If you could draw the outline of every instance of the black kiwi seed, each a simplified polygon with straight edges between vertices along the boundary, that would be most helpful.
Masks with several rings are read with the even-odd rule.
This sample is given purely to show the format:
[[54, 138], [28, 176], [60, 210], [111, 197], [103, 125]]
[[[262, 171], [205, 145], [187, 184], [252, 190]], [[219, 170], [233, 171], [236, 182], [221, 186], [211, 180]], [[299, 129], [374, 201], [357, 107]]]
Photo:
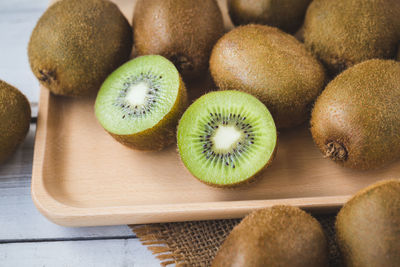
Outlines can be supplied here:
[[[125, 83], [124, 82], [124, 87], [121, 91], [119, 97], [115, 101], [114, 105], [122, 107], [126, 114], [123, 115], [123, 119], [125, 119], [126, 115], [135, 117], [139, 117], [151, 113], [151, 109], [153, 108], [155, 103], [157, 103], [157, 99], [158, 95], [156, 92], [158, 92], [158, 88], [160, 85], [156, 79], [156, 76], [152, 76], [149, 72], [148, 74], [141, 73], [137, 76], [128, 77]], [[149, 96], [146, 103], [142, 108], [137, 105], [131, 108], [131, 105], [128, 104], [125, 99], [126, 96], [130, 87], [143, 81], [148, 83], [150, 88], [148, 94]]]
[[[105, 130], [118, 141], [129, 147], [140, 150], [159, 150], [163, 149], [176, 141], [176, 128], [178, 121], [188, 104], [187, 99], [187, 95], [185, 86], [175, 66], [164, 57], [156, 55], [150, 55], [137, 57], [121, 66], [111, 75], [104, 81], [97, 96], [95, 104], [95, 113], [96, 117]], [[161, 75], [163, 79], [158, 79]]]
[[[256, 175], [272, 161], [276, 145], [276, 128], [272, 117], [266, 107], [256, 98], [246, 93], [235, 91], [221, 91], [205, 94], [197, 100], [186, 110], [179, 123], [177, 134], [178, 149], [181, 160], [191, 173], [199, 180], [213, 186], [234, 186], [246, 182]], [[250, 139], [256, 136], [255, 143]], [[247, 129], [251, 125], [255, 130]]]
[[[232, 168], [236, 168], [234, 162], [239, 154], [245, 153], [254, 143], [254, 139], [252, 133], [250, 124], [246, 123], [246, 117], [243, 117], [238, 114], [230, 113], [226, 117], [220, 113], [216, 113], [209, 112], [210, 120], [204, 124], [204, 134], [199, 136], [201, 142], [204, 142], [203, 146], [202, 155], [203, 153], [206, 160], [211, 161], [215, 159], [221, 161], [226, 166], [231, 166]], [[237, 129], [242, 131], [244, 135], [240, 141], [232, 148], [232, 151], [225, 152], [221, 151], [216, 152], [213, 147], [214, 145], [211, 139], [216, 129], [218, 129], [218, 123], [226, 126], [231, 125], [235, 125]]]

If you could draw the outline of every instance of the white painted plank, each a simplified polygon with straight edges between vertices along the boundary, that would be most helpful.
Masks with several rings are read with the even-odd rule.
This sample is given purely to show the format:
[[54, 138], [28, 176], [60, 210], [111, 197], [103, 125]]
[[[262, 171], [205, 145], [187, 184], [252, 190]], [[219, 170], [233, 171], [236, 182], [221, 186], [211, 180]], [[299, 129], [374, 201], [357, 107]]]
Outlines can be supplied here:
[[48, 267], [68, 267], [72, 266], [97, 267], [123, 266], [136, 267], [151, 267], [160, 266], [159, 262], [145, 247], [140, 244], [138, 239], [129, 239], [125, 240], [107, 240], [85, 241], [44, 242], [28, 243], [0, 244], [0, 266], [39, 267], [45, 266]]
[[45, 10], [48, 4], [48, 0], [11, 0], [13, 1], [0, 0], [0, 34], [1, 38], [0, 45], [0, 78], [20, 89], [28, 98], [32, 104], [32, 112], [33, 116], [37, 116], [37, 105], [39, 97], [39, 86], [38, 82], [30, 70], [27, 54], [27, 47], [31, 33], [38, 19]]
[[30, 133], [25, 141], [13, 157], [5, 164], [0, 166], [0, 242], [7, 240], [17, 240], [56, 239], [114, 237], [120, 237], [135, 236], [127, 226], [97, 227], [71, 228], [61, 227], [50, 222], [38, 212], [31, 199], [30, 188], [33, 149], [35, 125], [31, 124]]

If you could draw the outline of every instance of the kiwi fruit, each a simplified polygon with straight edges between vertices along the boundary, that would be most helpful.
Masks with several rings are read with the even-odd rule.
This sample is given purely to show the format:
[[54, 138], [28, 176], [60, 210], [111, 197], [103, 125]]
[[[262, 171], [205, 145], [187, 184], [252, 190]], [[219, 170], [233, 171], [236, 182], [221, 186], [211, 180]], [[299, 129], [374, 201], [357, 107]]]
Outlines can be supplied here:
[[42, 85], [56, 95], [73, 96], [84, 96], [94, 94], [98, 91], [105, 78], [115, 69], [129, 59], [133, 44], [131, 27], [116, 5], [107, 0], [62, 0], [49, 7], [39, 20], [32, 33], [28, 48], [29, 59], [32, 71]]
[[400, 157], [400, 67], [400, 62], [392, 60], [373, 59], [358, 64], [343, 72], [328, 84], [326, 88], [316, 101], [311, 118], [311, 132], [315, 142], [325, 157], [329, 158], [338, 163], [347, 167], [365, 170], [379, 168]]
[[322, 90], [325, 84], [325, 73], [321, 64], [305, 49], [304, 45], [290, 35], [283, 32], [276, 28], [262, 25], [244, 25], [236, 28], [223, 36], [217, 43], [213, 49], [210, 60], [210, 71], [217, 86], [222, 90], [240, 90], [254, 95], [265, 104], [271, 113], [278, 128], [288, 128], [303, 123], [309, 116], [310, 106]]
[[249, 94], [237, 91], [224, 91], [222, 92], [212, 92], [202, 96], [197, 100], [186, 110], [181, 119], [178, 126], [177, 136], [178, 150], [182, 161], [188, 170], [200, 181], [216, 187], [230, 187], [248, 182], [262, 170], [269, 165], [274, 156], [277, 143], [277, 133], [273, 119], [267, 108], [258, 100]]
[[182, 75], [184, 79], [189, 80], [200, 77], [207, 73], [208, 67], [208, 61], [212, 48], [216, 42], [224, 34], [224, 25], [222, 15], [217, 3], [215, 0], [203, 0], [199, 1], [185, 0], [138, 0], [135, 7], [133, 22], [135, 45], [136, 52], [140, 55], [157, 54], [164, 56], [174, 63]]
[[129, 147], [140, 150], [160, 150], [176, 141], [176, 128], [178, 121], [188, 104], [186, 89], [177, 69], [170, 61], [163, 57], [158, 55], [149, 55], [136, 58], [126, 63], [113, 72], [105, 81], [98, 93], [95, 104], [95, 114], [98, 120], [105, 130], [111, 134], [116, 140]]
[[6, 161], [23, 141], [28, 133], [30, 125], [31, 113], [30, 105], [27, 99], [19, 90], [3, 81], [0, 79], [0, 163]]
[[299, 29], [303, 22], [307, 8], [312, 0], [228, 0], [228, 10], [233, 23], [236, 25], [241, 25], [254, 23], [257, 24], [263, 24], [280, 28], [282, 30], [289, 33], [294, 33]]
[[229, 266], [242, 267], [288, 266], [293, 267], [323, 267], [328, 266], [328, 248], [327, 241], [322, 228], [318, 221], [310, 215], [298, 208], [289, 206], [274, 206], [274, 207], [259, 210], [251, 213], [243, 219], [241, 223], [236, 226], [229, 235], [220, 248], [212, 264], [213, 267]]
[[302, 25], [299, 29], [294, 35], [295, 38], [301, 42], [304, 43], [304, 25]]
[[391, 267], [400, 266], [400, 180], [385, 180], [377, 183], [362, 190], [349, 200], [340, 211], [337, 217], [336, 224], [336, 233], [337, 241], [343, 257], [346, 266], [371, 267]]
[[347, 68], [363, 61], [375, 58], [388, 59], [395, 59], [397, 48], [400, 41], [400, 1], [396, 0], [373, 0], [369, 1], [365, 0], [314, 0], [310, 5], [306, 13], [304, 37], [306, 46], [318, 57], [327, 68], [331, 75], [335, 75]]

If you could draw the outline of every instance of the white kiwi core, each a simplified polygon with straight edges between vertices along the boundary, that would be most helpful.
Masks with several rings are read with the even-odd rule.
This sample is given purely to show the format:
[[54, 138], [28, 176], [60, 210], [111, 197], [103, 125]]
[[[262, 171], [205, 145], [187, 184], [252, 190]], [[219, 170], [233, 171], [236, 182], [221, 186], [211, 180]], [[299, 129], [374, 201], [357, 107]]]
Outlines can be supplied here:
[[142, 81], [138, 83], [131, 86], [126, 96], [126, 100], [133, 106], [142, 106], [146, 104], [146, 97], [150, 89], [150, 85], [146, 82]]
[[218, 129], [216, 130], [215, 134], [212, 138], [213, 143], [216, 149], [221, 150], [228, 150], [233, 147], [237, 144], [241, 137], [241, 132], [234, 126], [226, 126], [220, 125]]

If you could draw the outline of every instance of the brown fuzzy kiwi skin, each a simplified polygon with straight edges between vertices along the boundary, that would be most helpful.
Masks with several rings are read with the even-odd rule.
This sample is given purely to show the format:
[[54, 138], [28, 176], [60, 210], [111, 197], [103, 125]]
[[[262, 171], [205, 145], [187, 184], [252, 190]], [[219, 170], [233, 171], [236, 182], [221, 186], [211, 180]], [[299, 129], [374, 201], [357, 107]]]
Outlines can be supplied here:
[[213, 49], [210, 60], [210, 69], [213, 79], [220, 90], [238, 90], [252, 94], [265, 104], [270, 111], [275, 121], [277, 128], [289, 128], [300, 124], [308, 118], [310, 107], [322, 90], [325, 84], [325, 72], [322, 66], [305, 48], [301, 43], [292, 36], [283, 32], [276, 28], [262, 25], [248, 25], [238, 27], [225, 35], [219, 40]]
[[294, 267], [323, 267], [328, 266], [328, 250], [327, 241], [321, 226], [318, 221], [304, 211], [298, 208], [289, 206], [273, 206], [275, 207], [258, 210], [251, 213], [243, 219], [241, 223], [234, 228], [220, 248], [212, 264], [212, 267], [230, 266], [241, 267], [289, 266]]
[[129, 59], [132, 48], [132, 29], [128, 22], [116, 5], [106, 0], [62, 0], [50, 6], [39, 20], [32, 33], [28, 48], [29, 59], [32, 71], [42, 85], [56, 95], [73, 96], [84, 96], [91, 95], [97, 92], [105, 78], [116, 68]]
[[311, 119], [311, 131], [314, 141], [324, 155], [326, 157], [346, 167], [364, 170], [379, 168], [399, 158], [400, 150], [400, 62], [392, 60], [383, 60], [375, 59], [366, 61], [346, 70], [329, 83], [317, 100], [313, 109]]
[[28, 133], [30, 125], [31, 113], [30, 105], [27, 99], [19, 90], [3, 81], [0, 80], [0, 163], [6, 161], [23, 141]]
[[400, 41], [400, 1], [396, 0], [373, 0], [369, 1], [357, 0], [314, 0], [308, 8], [305, 20], [305, 29], [304, 34], [306, 47], [310, 50], [317, 56], [326, 67], [328, 71], [331, 75], [335, 75], [348, 68], [363, 61], [375, 58], [388, 59], [395, 59], [397, 48]]
[[159, 123], [153, 126], [153, 127], [142, 132], [131, 135], [119, 135], [108, 132], [113, 137], [119, 142], [131, 148], [139, 150], [148, 151], [159, 151], [172, 144], [176, 142], [176, 128], [179, 120], [184, 112], [188, 106], [188, 98], [186, 88], [181, 78], [178, 91], [178, 95], [174, 104], [172, 108]]
[[140, 55], [157, 54], [164, 56], [173, 62], [185, 80], [197, 78], [207, 73], [208, 67], [208, 61], [212, 48], [217, 41], [224, 33], [224, 25], [222, 15], [217, 3], [215, 0], [204, 0], [200, 1], [184, 0], [138, 0], [135, 8], [133, 22], [135, 45], [136, 52]]
[[304, 43], [304, 24], [303, 24], [294, 35], [295, 38], [299, 41], [303, 43]]
[[397, 56], [397, 60], [400, 61], [400, 45], [399, 47]]
[[228, 8], [231, 19], [235, 25], [241, 25], [253, 23], [258, 24], [263, 24], [280, 28], [282, 30], [289, 33], [294, 33], [299, 29], [303, 22], [307, 8], [311, 1], [312, 0], [228, 0]]
[[379, 266], [391, 267], [400, 266], [400, 179], [382, 181], [372, 185], [360, 191], [346, 203], [339, 213], [335, 224], [337, 241], [343, 257], [346, 266], [371, 267], [381, 267]]

